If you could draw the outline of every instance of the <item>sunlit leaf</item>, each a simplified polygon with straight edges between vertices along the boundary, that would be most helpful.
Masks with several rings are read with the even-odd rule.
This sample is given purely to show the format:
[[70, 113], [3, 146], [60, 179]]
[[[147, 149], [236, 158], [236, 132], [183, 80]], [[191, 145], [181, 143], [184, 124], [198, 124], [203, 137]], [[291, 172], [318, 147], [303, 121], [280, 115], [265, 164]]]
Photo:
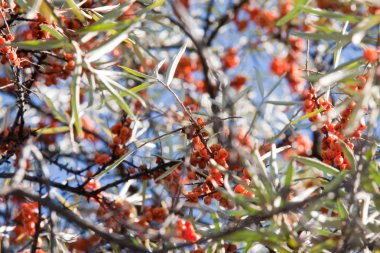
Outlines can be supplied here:
[[170, 64], [167, 70], [166, 75], [166, 83], [169, 87], [173, 79], [174, 75], [176, 71], [177, 66], [181, 58], [185, 51], [187, 46], [187, 42], [186, 41], [182, 47], [181, 47], [179, 51]]
[[81, 12], [80, 8], [77, 5], [74, 1], [75, 0], [66, 0], [67, 3], [70, 7], [76, 17], [82, 22], [86, 21], [85, 20], [85, 18]]
[[108, 166], [101, 172], [95, 176], [93, 177], [96, 179], [100, 178], [101, 177], [105, 174], [109, 172], [115, 168], [119, 165], [128, 157], [137, 150], [131, 150], [123, 155], [118, 159], [110, 165]]
[[315, 110], [312, 112], [298, 118], [290, 122], [290, 124], [295, 124], [305, 119], [307, 119], [314, 116], [323, 111], [326, 107], [327, 106], [324, 106], [320, 108], [316, 110]]
[[180, 164], [182, 164], [182, 162], [179, 162], [175, 164], [169, 168], [162, 174], [157, 178], [155, 180], [156, 182], [162, 179], [163, 179], [168, 176], [175, 170], [177, 169]]
[[123, 69], [129, 73], [138, 77], [148, 79], [154, 79], [154, 78], [150, 76], [140, 72], [124, 66], [118, 66]]
[[64, 38], [64, 36], [62, 34], [52, 27], [48, 25], [42, 24], [40, 24], [40, 28], [45, 31], [49, 33], [54, 37], [59, 40], [63, 40]]
[[13, 42], [12, 41], [11, 46], [14, 47], [21, 49], [32, 50], [36, 50], [36, 51], [53, 49], [60, 48], [64, 46], [65, 46], [65, 40], [28, 40], [30, 41]]
[[38, 129], [36, 132], [40, 134], [53, 134], [64, 133], [69, 131], [69, 127], [67, 126], [60, 126], [62, 127], [58, 127], [46, 128]]
[[129, 116], [135, 120], [136, 120], [136, 116], [133, 113], [130, 108], [126, 103], [119, 93], [115, 90], [109, 82], [100, 75], [98, 77], [102, 82], [107, 90], [109, 91], [111, 95], [117, 102], [120, 106]]
[[319, 160], [315, 158], [311, 158], [298, 156], [294, 156], [295, 160], [305, 165], [307, 165], [317, 169], [331, 175], [337, 175], [339, 172], [339, 170], [331, 166], [326, 164]]

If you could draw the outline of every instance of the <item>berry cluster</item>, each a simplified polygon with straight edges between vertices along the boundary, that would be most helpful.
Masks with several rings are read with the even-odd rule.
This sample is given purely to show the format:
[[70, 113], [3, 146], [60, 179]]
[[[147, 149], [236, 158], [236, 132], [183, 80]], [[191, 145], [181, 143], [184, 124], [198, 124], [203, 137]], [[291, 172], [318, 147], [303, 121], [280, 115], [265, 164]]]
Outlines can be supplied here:
[[[115, 136], [113, 137], [113, 141], [109, 146], [109, 147], [112, 151], [112, 157], [117, 158], [128, 152], [128, 150], [125, 146], [125, 145], [132, 135], [132, 131], [131, 127], [132, 121], [130, 118], [125, 119], [127, 120], [117, 122], [115, 125], [111, 127], [111, 131]], [[111, 159], [111, 156], [107, 154], [100, 154], [96, 152], [94, 156], [94, 160], [96, 164], [101, 165], [107, 164]]]
[[[13, 232], [11, 239], [12, 243], [19, 244], [24, 244], [26, 240], [34, 235], [36, 230], [36, 224], [38, 221], [38, 204], [35, 202], [29, 202], [27, 203], [21, 203], [17, 212], [12, 220], [16, 225]], [[44, 222], [40, 222], [40, 227], [44, 226]]]
[[138, 223], [140, 226], [149, 227], [149, 223], [153, 221], [158, 223], [162, 223], [166, 218], [168, 214], [168, 210], [166, 208], [160, 207], [154, 207], [148, 206], [144, 208], [144, 211], [142, 215], [138, 217], [140, 218], [139, 219]]
[[178, 237], [187, 241], [192, 242], [196, 242], [199, 238], [200, 240], [200, 235], [195, 232], [193, 225], [191, 222], [182, 220], [183, 219], [178, 219], [176, 223], [176, 231], [177, 237]]
[[229, 69], [234, 68], [238, 66], [240, 62], [240, 59], [238, 55], [238, 50], [235, 48], [229, 48], [224, 56], [221, 58], [224, 65], [223, 66], [224, 69]]
[[[345, 136], [344, 131], [352, 113], [356, 106], [356, 101], [351, 101], [348, 106], [339, 116], [334, 122], [330, 119], [326, 120], [320, 128], [321, 133], [325, 135], [322, 140], [322, 154], [323, 162], [327, 164], [337, 166], [342, 170], [349, 169], [349, 163], [347, 159], [344, 155], [340, 144], [337, 139], [343, 140], [352, 151], [355, 145], [351, 142], [351, 139], [357, 139], [361, 137], [361, 134], [366, 128], [364, 121], [360, 122], [359, 127], [355, 130], [351, 136]], [[309, 90], [304, 92], [304, 108], [306, 113], [309, 113], [317, 109], [322, 107], [324, 108], [323, 112], [316, 114], [308, 119], [312, 122], [320, 121], [321, 115], [328, 115], [329, 112], [333, 107], [330, 101], [328, 101], [321, 97], [318, 98], [314, 88], [310, 88]]]
[[134, 218], [136, 212], [134, 208], [131, 204], [126, 201], [122, 200], [118, 200], [110, 204], [101, 204], [97, 212], [97, 216], [98, 220], [105, 224], [103, 225], [114, 232], [120, 232], [122, 228], [126, 226], [130, 222], [132, 218]]
[[277, 75], [281, 76], [286, 73], [286, 78], [289, 83], [289, 85], [293, 92], [300, 91], [302, 82], [302, 74], [299, 68], [297, 61], [303, 48], [303, 43], [302, 39], [293, 39], [289, 39], [290, 45], [290, 49], [288, 54], [284, 60], [278, 57], [274, 57], [271, 63], [270, 67], [272, 72]]

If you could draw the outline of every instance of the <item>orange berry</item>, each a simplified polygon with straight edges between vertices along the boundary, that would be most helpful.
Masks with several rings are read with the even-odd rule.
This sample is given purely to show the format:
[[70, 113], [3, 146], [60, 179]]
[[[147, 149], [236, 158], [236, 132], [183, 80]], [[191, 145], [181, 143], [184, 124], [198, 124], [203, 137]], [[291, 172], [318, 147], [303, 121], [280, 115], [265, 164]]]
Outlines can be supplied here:
[[342, 165], [344, 161], [343, 157], [339, 154], [340, 155], [337, 155], [334, 159], [334, 163], [338, 166]]
[[13, 34], [9, 34], [6, 36], [7, 40], [12, 41], [15, 39], [15, 38]]
[[378, 53], [376, 48], [370, 47], [368, 47], [364, 49], [363, 56], [366, 61], [372, 62], [372, 63], [377, 61], [378, 59]]

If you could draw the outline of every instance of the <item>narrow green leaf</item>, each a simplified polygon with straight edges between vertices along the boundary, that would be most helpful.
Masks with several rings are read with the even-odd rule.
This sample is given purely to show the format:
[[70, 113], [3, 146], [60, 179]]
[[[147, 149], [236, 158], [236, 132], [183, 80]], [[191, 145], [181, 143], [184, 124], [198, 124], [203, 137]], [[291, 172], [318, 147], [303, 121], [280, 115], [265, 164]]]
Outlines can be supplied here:
[[285, 179], [284, 183], [284, 187], [289, 187], [291, 186], [294, 170], [293, 161], [290, 161], [288, 166]]
[[[51, 21], [53, 21], [57, 23], [57, 16], [55, 14], [51, 4], [46, 0], [43, 0], [39, 3], [41, 3], [40, 8], [40, 13], [45, 17], [49, 24]], [[37, 2], [38, 4], [38, 1], [31, 1], [33, 2]]]
[[177, 169], [180, 164], [182, 164], [182, 162], [179, 162], [175, 164], [169, 168], [162, 174], [157, 178], [156, 177], [155, 182], [159, 181], [159, 180], [163, 179], [168, 176], [175, 170]]
[[[144, 9], [144, 12], [151, 10], [152, 10], [157, 7], [161, 6], [165, 1], [166, 0], [159, 0], [154, 3], [150, 5]], [[141, 13], [138, 14], [141, 15]]]
[[276, 105], [291, 106], [302, 104], [305, 102], [301, 101], [277, 101], [269, 100], [264, 103], [266, 103]]
[[307, 119], [314, 116], [323, 111], [326, 107], [327, 106], [324, 106], [312, 112], [298, 118], [290, 122], [291, 125], [295, 124], [305, 119]]
[[124, 100], [117, 91], [113, 88], [111, 84], [109, 84], [107, 80], [102, 76], [101, 75], [97, 77], [100, 78], [106, 89], [110, 92], [111, 96], [115, 99], [122, 109], [131, 117], [135, 120], [137, 120], [137, 119], [129, 107]]
[[302, 38], [309, 40], [315, 40], [340, 41], [340, 40], [345, 43], [349, 42], [350, 40], [349, 36], [345, 35], [343, 35], [339, 32], [328, 33], [320, 32], [307, 32], [291, 31], [291, 34], [294, 36]]
[[122, 29], [115, 34], [110, 37], [110, 38], [100, 45], [92, 49], [92, 50], [87, 53], [87, 57], [89, 62], [93, 62], [99, 59], [106, 54], [109, 53], [117, 46], [122, 42], [128, 38], [128, 33], [131, 29], [131, 25], [128, 25]]
[[85, 18], [81, 12], [80, 8], [77, 5], [74, 1], [75, 0], [66, 0], [67, 3], [71, 8], [75, 16], [82, 22], [86, 21], [85, 20]]
[[298, 7], [295, 7], [295, 8], [288, 13], [288, 14], [283, 17], [278, 21], [277, 20], [276, 26], [281, 26], [286, 23], [292, 19], [300, 13], [301, 13], [302, 9]]
[[[105, 74], [103, 77], [104, 81], [105, 80], [116, 88], [128, 95], [138, 100], [142, 105], [142, 106], [146, 107], [146, 104], [144, 100], [137, 94], [133, 92], [132, 92], [127, 88], [119, 84], [119, 83], [112, 79], [107, 77]], [[121, 97], [121, 94], [120, 95]]]
[[339, 170], [316, 159], [317, 158], [312, 158], [297, 156], [293, 157], [299, 162], [303, 164], [308, 165], [319, 170], [327, 173], [334, 176], [335, 174], [336, 176], [339, 172]]
[[70, 88], [71, 96], [72, 119], [72, 121], [73, 121], [78, 134], [78, 136], [82, 138], [84, 135], [81, 122], [79, 115], [80, 97], [80, 89], [81, 75], [80, 77], [81, 69], [81, 65], [77, 64], [74, 71], [74, 76], [73, 76]]
[[131, 150], [123, 155], [113, 163], [107, 167], [106, 167], [104, 171], [101, 172], [95, 176], [94, 175], [94, 179], [97, 179], [101, 177], [105, 174], [109, 172], [115, 168], [119, 165], [128, 157], [137, 150]]
[[351, 173], [351, 171], [349, 170], [343, 170], [345, 171], [341, 171], [339, 174], [335, 175], [334, 179], [330, 182], [328, 184], [324, 185], [324, 190], [325, 192], [329, 192], [337, 188], [344, 180], [345, 176]]
[[187, 44], [187, 42], [185, 42], [183, 46], [182, 46], [177, 54], [174, 58], [172, 62], [170, 64], [167, 70], [166, 75], [166, 83], [169, 87], [173, 79], [174, 75], [176, 71], [177, 66], [182, 56], [186, 50]]
[[264, 88], [261, 77], [260, 70], [259, 72], [258, 68], [255, 67], [256, 77], [256, 78], [258, 85], [260, 93], [262, 98], [264, 98]]
[[258, 241], [262, 239], [263, 239], [263, 235], [256, 231], [255, 231], [248, 229], [241, 229], [231, 234], [226, 236], [225, 238], [232, 241], [242, 242], [243, 241], [245, 242]]
[[55, 107], [52, 101], [48, 96], [44, 95], [44, 97], [46, 101], [47, 104], [51, 110], [55, 118], [61, 122], [66, 123], [67, 123], [67, 121], [64, 116], [63, 117]]
[[305, 6], [300, 6], [301, 10], [302, 8], [305, 13], [310, 13], [323, 17], [334, 19], [347, 21], [354, 22], [358, 22], [362, 19], [360, 17], [356, 16], [348, 15], [347, 13], [343, 13], [335, 12], [313, 8]]
[[49, 33], [54, 37], [59, 40], [63, 40], [64, 38], [64, 36], [56, 30], [50, 26], [49, 25], [41, 24], [40, 23], [40, 28], [44, 31], [48, 32]]
[[336, 202], [337, 206], [337, 209], [339, 214], [342, 219], [346, 219], [348, 215], [347, 209], [344, 207], [340, 199], [338, 198]]
[[118, 66], [123, 69], [129, 73], [135, 76], [146, 79], [154, 79], [154, 78], [150, 76], [140, 72], [124, 66]]
[[158, 80], [159, 76], [159, 71], [162, 66], [166, 60], [167, 59], [164, 59], [160, 61], [156, 66], [154, 70], [154, 74]]
[[69, 131], [69, 127], [67, 126], [62, 126], [60, 127], [56, 127], [48, 128], [38, 129], [36, 132], [40, 134], [54, 134], [67, 132]]
[[144, 210], [145, 206], [146, 197], [146, 193], [148, 182], [149, 181], [143, 181], [142, 197], [141, 210], [142, 211]]
[[358, 45], [366, 35], [366, 31], [379, 24], [380, 22], [380, 15], [370, 15], [357, 24], [354, 29], [352, 29], [348, 36], [352, 41], [353, 44]]
[[12, 47], [16, 47], [20, 49], [33, 50], [37, 51], [44, 50], [54, 49], [63, 47], [65, 45], [65, 41], [63, 40], [28, 40], [30, 41], [12, 42], [11, 45]]
[[286, 73], [284, 73], [279, 79], [271, 88], [269, 91], [265, 96], [265, 98], [268, 98], [273, 92], [282, 82], [282, 81], [286, 75]]
[[[157, 82], [155, 81], [149, 81], [151, 82], [146, 82], [139, 85], [130, 89], [130, 91], [136, 93], [147, 88], [153, 84]], [[122, 97], [124, 94], [125, 93], [122, 93]]]
[[214, 226], [214, 230], [216, 233], [220, 232], [220, 218], [217, 213], [218, 212], [212, 211], [211, 214], [212, 220], [213, 218]]
[[356, 170], [356, 166], [357, 166], [356, 160], [354, 154], [350, 148], [349, 148], [345, 142], [338, 138], [336, 138], [338, 142], [342, 149], [344, 156], [348, 161], [350, 165], [351, 169], [352, 169]]
[[235, 96], [233, 98], [231, 102], [232, 105], [239, 101], [239, 100], [245, 96], [251, 91], [251, 87], [247, 87], [244, 89]]
[[125, 22], [121, 22], [117, 23], [104, 23], [94, 24], [90, 26], [79, 30], [79, 32], [83, 33], [92, 32], [99, 32], [108, 31], [116, 28], [122, 24], [125, 24]]
[[93, 105], [94, 101], [94, 95], [96, 87], [95, 80], [95, 78], [93, 74], [88, 72], [86, 75], [87, 75], [88, 82], [90, 86], [90, 88], [88, 92], [89, 94], [89, 99], [88, 103], [87, 108], [89, 108]]

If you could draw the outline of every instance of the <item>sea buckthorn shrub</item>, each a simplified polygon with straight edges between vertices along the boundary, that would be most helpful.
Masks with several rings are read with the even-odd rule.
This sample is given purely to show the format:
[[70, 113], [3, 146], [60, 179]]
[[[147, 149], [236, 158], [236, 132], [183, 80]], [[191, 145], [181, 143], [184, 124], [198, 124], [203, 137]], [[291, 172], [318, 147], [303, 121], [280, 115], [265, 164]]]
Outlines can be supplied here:
[[380, 5], [374, 1], [319, 0], [315, 1], [278, 0], [260, 1], [246, 0], [222, 1], [178, 0], [168, 1], [158, 0], [46, 1], [0, 0], [0, 239], [2, 252], [228, 252], [377, 252], [380, 247], [378, 239], [380, 182], [378, 139], [380, 79], [379, 50]]

